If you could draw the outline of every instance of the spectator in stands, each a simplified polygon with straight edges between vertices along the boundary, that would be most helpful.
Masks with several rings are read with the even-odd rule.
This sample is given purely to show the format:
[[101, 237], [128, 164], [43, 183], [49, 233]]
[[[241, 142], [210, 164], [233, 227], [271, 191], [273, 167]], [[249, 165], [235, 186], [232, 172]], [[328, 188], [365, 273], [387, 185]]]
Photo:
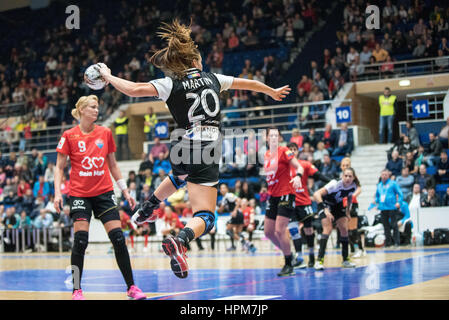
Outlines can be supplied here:
[[159, 157], [162, 152], [162, 159], [167, 159], [169, 155], [169, 150], [166, 144], [161, 143], [159, 137], [155, 137], [154, 140], [154, 144], [151, 149], [149, 153], [149, 158], [150, 162], [154, 164], [155, 160], [155, 159], [159, 158]]
[[414, 24], [413, 31], [414, 35], [419, 36], [426, 34], [427, 30], [427, 26], [425, 24], [423, 19], [421, 17], [415, 25]]
[[420, 145], [419, 136], [418, 132], [414, 126], [412, 121], [408, 120], [410, 121], [406, 121], [406, 130], [405, 135], [407, 135], [409, 137], [411, 146], [413, 149], [417, 149], [419, 146]]
[[426, 47], [422, 42], [421, 38], [417, 38], [416, 43], [416, 47], [414, 47], [412, 54], [415, 58], [419, 58], [423, 57], [426, 49]]
[[370, 59], [372, 55], [371, 51], [370, 51], [366, 45], [364, 46], [362, 51], [359, 55], [360, 61], [360, 63], [364, 64], [368, 64], [370, 63]]
[[412, 152], [407, 152], [405, 157], [406, 158], [402, 160], [404, 161], [403, 166], [408, 168], [409, 170], [409, 174], [412, 175], [416, 174], [418, 171], [418, 166], [415, 162], [415, 160]]
[[435, 65], [438, 67], [437, 72], [443, 72], [448, 69], [449, 63], [449, 61], [447, 57], [444, 57], [444, 53], [443, 50], [439, 49], [438, 50], [438, 56], [439, 58], [435, 60]]
[[400, 187], [403, 194], [404, 199], [406, 199], [408, 195], [412, 192], [412, 187], [414, 184], [414, 180], [415, 180], [413, 176], [409, 174], [409, 170], [408, 167], [404, 167], [401, 171], [401, 175], [396, 177], [396, 181], [399, 186]]
[[52, 214], [48, 213], [45, 209], [41, 209], [40, 212], [40, 213], [33, 222], [34, 227], [38, 229], [47, 228], [51, 228], [53, 225], [53, 218]]
[[54, 186], [54, 164], [53, 162], [49, 162], [47, 168], [45, 169], [44, 180], [45, 181], [49, 183], [50, 190], [53, 190]]
[[353, 150], [354, 141], [352, 131], [349, 131], [347, 123], [343, 123], [341, 126], [339, 131], [334, 131], [333, 134], [334, 134], [333, 139], [331, 136], [333, 150], [332, 152], [332, 156], [338, 156], [342, 155], [346, 156], [350, 156]]
[[121, 110], [119, 114], [119, 117], [115, 120], [114, 124], [115, 128], [115, 133], [117, 137], [117, 160], [121, 161], [122, 160], [130, 160], [130, 153], [128, 143], [129, 145], [128, 136], [128, 123], [129, 121], [125, 114], [125, 111]]
[[39, 176], [38, 181], [36, 181], [34, 185], [33, 190], [34, 197], [42, 196], [42, 197], [46, 198], [50, 193], [50, 187], [48, 183], [48, 182], [45, 181], [45, 177], [42, 175], [43, 176]]
[[307, 75], [303, 75], [300, 81], [297, 86], [298, 94], [300, 90], [301, 87], [304, 90], [307, 95], [311, 93], [310, 92], [312, 88], [312, 82], [308, 77]]
[[364, 64], [360, 62], [360, 57], [358, 56], [357, 55], [354, 61], [350, 66], [349, 70], [351, 78], [351, 81], [356, 81], [360, 75], [364, 74], [365, 72], [365, 68]]
[[449, 186], [446, 190], [446, 193], [445, 193], [441, 203], [442, 206], [449, 206]]
[[439, 139], [444, 149], [445, 147], [449, 148], [449, 144], [448, 140], [449, 136], [449, 117], [447, 117], [446, 121], [446, 125], [442, 128], [438, 136], [439, 136]]
[[334, 160], [331, 159], [329, 155], [324, 155], [323, 157], [323, 161], [319, 169], [319, 170], [322, 174], [330, 179], [334, 179], [338, 178], [338, 167]]
[[329, 98], [333, 98], [338, 91], [343, 85], [345, 83], [344, 79], [345, 78], [341, 75], [340, 70], [335, 70], [335, 71], [332, 78], [330, 79], [328, 88], [328, 92]]
[[310, 127], [309, 130], [308, 134], [305, 135], [304, 139], [304, 143], [309, 143], [310, 147], [314, 150], [315, 150], [320, 139], [319, 138], [317, 135], [316, 130], [314, 127]]
[[424, 162], [425, 160], [429, 167], [430, 166], [434, 166], [439, 159], [439, 157], [443, 149], [443, 147], [440, 141], [436, 136], [434, 133], [429, 133], [429, 137], [430, 143], [427, 151], [424, 157]]
[[148, 200], [151, 197], [152, 193], [151, 189], [149, 184], [144, 184], [140, 193], [139, 196], [138, 200], [141, 204]]
[[154, 160], [152, 160], [151, 155], [151, 153], [146, 154], [144, 151], [142, 154], [142, 161], [139, 166], [139, 175], [143, 175], [146, 169], [150, 169], [152, 171], [153, 168], [153, 164]]
[[406, 201], [402, 201], [399, 212], [399, 215], [403, 217], [402, 218], [398, 223], [398, 227], [400, 234], [400, 244], [403, 245], [410, 245], [411, 243], [412, 232], [413, 224], [410, 217], [410, 212], [408, 204]]
[[388, 143], [392, 143], [393, 139], [393, 124], [395, 115], [396, 103], [396, 96], [391, 94], [390, 88], [386, 87], [384, 90], [384, 94], [379, 96], [380, 113], [379, 126], [379, 135], [380, 143], [382, 144], [384, 140], [384, 132], [386, 128], [388, 132]]
[[304, 139], [304, 138], [301, 133], [299, 129], [298, 128], [294, 128], [292, 131], [292, 135], [289, 141], [289, 142], [297, 144], [298, 148], [302, 148], [303, 143]]
[[437, 166], [436, 182], [439, 183], [449, 183], [449, 165], [448, 156], [445, 150], [442, 150], [440, 154], [440, 158], [437, 163], [436, 168]]
[[409, 209], [413, 209], [420, 208], [424, 202], [426, 197], [426, 193], [421, 192], [421, 188], [419, 184], [415, 183], [413, 186], [412, 191], [405, 199], [405, 200], [409, 205]]
[[146, 135], [146, 139], [147, 141], [151, 141], [155, 126], [158, 122], [156, 114], [155, 115], [154, 111], [152, 106], [148, 107], [148, 112], [144, 117], [144, 132]]
[[161, 170], [161, 169], [168, 175], [171, 171], [171, 166], [169, 161], [164, 158], [164, 153], [160, 152], [159, 155], [159, 157], [155, 160], [153, 170], [153, 174], [159, 174], [159, 170]]
[[387, 162], [386, 167], [391, 173], [392, 174], [391, 179], [395, 180], [396, 178], [397, 177], [401, 175], [401, 171], [403, 166], [403, 161], [399, 156], [399, 152], [396, 150], [394, 150], [391, 155], [392, 159]]
[[435, 181], [434, 176], [427, 173], [427, 168], [425, 164], [421, 164], [419, 167], [419, 172], [415, 178], [415, 183], [419, 184], [420, 188], [423, 192], [427, 192], [427, 190], [431, 188], [435, 188]]
[[153, 189], [156, 190], [162, 182], [167, 176], [166, 171], [165, 173], [164, 169], [160, 168], [158, 171], [158, 175], [154, 178], [153, 183]]
[[[385, 247], [388, 247], [392, 245], [399, 246], [400, 242], [397, 220], [397, 210], [400, 209], [400, 205], [403, 200], [403, 195], [398, 185], [395, 181], [390, 180], [390, 174], [388, 170], [384, 169], [381, 174], [381, 181], [378, 183], [375, 198], [374, 205], [376, 205], [381, 212], [381, 217], [385, 232], [385, 239], [386, 237]], [[391, 234], [391, 228], [393, 231], [393, 238]]]
[[324, 146], [324, 142], [320, 141], [317, 143], [317, 147], [313, 154], [313, 160], [315, 164], [316, 165], [317, 165], [321, 164], [324, 160], [324, 155], [329, 155], [328, 149], [327, 151]]
[[73, 222], [70, 216], [70, 206], [66, 204], [63, 208], [63, 211], [59, 218], [58, 223], [58, 227], [62, 229], [62, 233], [63, 241], [65, 241], [69, 240], [71, 233], [71, 229], [73, 225]]
[[223, 72], [222, 66], [223, 62], [224, 55], [223, 51], [218, 48], [217, 44], [214, 44], [211, 51], [208, 56], [206, 60], [206, 64], [210, 66], [210, 72], [222, 74]]
[[381, 63], [386, 61], [389, 54], [381, 45], [377, 43], [375, 48], [376, 49], [372, 51], [372, 55], [375, 59], [377, 64], [378, 63]]
[[402, 136], [401, 142], [398, 149], [399, 155], [400, 158], [404, 160], [405, 160], [406, 154], [410, 152], [413, 154], [414, 152], [415, 154], [415, 148], [412, 147], [409, 137], [407, 135], [403, 135], [405, 136]]
[[440, 201], [439, 197], [436, 193], [434, 188], [429, 188], [427, 191], [427, 196], [426, 196], [422, 205], [422, 207], [436, 207], [440, 206]]

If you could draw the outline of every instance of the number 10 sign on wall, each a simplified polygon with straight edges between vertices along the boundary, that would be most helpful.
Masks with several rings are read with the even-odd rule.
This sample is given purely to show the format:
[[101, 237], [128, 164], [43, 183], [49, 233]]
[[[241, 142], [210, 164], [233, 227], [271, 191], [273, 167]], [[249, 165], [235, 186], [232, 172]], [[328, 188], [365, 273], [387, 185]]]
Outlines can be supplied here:
[[429, 105], [428, 100], [414, 100], [413, 102], [412, 100], [413, 117], [416, 118], [425, 118], [429, 117]]
[[339, 123], [349, 123], [352, 121], [351, 116], [351, 107], [349, 106], [342, 106], [336, 108], [336, 122]]

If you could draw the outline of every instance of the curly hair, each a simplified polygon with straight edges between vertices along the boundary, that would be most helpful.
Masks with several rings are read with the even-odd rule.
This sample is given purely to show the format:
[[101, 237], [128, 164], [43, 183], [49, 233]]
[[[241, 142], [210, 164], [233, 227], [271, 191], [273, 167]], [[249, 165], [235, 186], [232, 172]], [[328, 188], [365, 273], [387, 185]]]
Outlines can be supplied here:
[[164, 22], [160, 28], [161, 31], [157, 32], [158, 36], [167, 42], [166, 47], [155, 52], [150, 59], [150, 62], [154, 64], [157, 67], [165, 71], [168, 70], [172, 72], [176, 77], [182, 77], [185, 70], [193, 67], [192, 63], [195, 60], [200, 60], [201, 55], [190, 35], [191, 33], [190, 25], [188, 26], [181, 24], [177, 18], [170, 24]]

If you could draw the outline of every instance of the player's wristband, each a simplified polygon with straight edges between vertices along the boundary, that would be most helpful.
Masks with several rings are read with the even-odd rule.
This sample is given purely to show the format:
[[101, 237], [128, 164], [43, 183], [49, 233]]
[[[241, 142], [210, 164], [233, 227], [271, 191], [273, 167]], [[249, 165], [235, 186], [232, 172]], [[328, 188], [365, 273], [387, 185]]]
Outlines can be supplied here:
[[302, 174], [298, 172], [297, 175], [298, 176], [301, 178], [304, 176]]
[[323, 202], [319, 203], [317, 205], [318, 212], [322, 211], [327, 207], [325, 203]]
[[124, 179], [119, 179], [118, 181], [117, 179], [117, 184], [121, 191], [123, 191], [127, 189], [127, 187], [126, 183]]

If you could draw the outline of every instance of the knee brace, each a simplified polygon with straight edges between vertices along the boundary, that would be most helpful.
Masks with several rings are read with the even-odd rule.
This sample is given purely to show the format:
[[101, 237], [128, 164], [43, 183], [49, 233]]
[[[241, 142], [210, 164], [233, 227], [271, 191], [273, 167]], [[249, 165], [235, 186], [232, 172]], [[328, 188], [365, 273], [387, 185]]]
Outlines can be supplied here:
[[87, 248], [88, 244], [88, 232], [84, 231], [77, 231], [74, 235], [74, 240], [72, 252], [77, 255], [79, 255], [84, 256], [86, 248]]
[[213, 228], [215, 223], [215, 217], [214, 213], [210, 211], [205, 210], [203, 211], [199, 211], [194, 214], [193, 217], [197, 217], [202, 218], [206, 225], [204, 233], [201, 236], [206, 234], [210, 232]]
[[179, 177], [171, 175], [169, 175], [169, 177], [171, 181], [177, 190], [185, 186], [187, 181], [179, 179]]
[[297, 221], [293, 221], [288, 224], [288, 229], [292, 238], [292, 240], [296, 240], [301, 239], [301, 235], [299, 231], [299, 226], [298, 228], [299, 223]]
[[121, 229], [119, 228], [117, 228], [112, 230], [108, 233], [109, 239], [110, 239], [115, 251], [126, 250], [127, 250], [125, 238]]

